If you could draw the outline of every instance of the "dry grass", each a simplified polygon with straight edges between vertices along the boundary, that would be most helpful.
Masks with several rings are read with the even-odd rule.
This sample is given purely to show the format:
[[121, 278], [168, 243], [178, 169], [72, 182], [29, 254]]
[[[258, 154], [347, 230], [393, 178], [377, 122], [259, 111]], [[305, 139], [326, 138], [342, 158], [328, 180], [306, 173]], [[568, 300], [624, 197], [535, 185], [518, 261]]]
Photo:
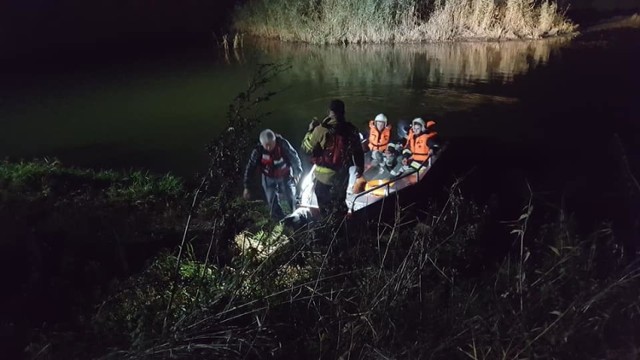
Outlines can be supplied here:
[[[456, 181], [444, 206], [430, 208], [419, 222], [407, 218], [408, 210], [401, 211], [404, 215], [348, 231], [341, 228], [345, 223], [324, 224], [295, 235], [295, 240], [266, 257], [243, 257], [226, 276], [212, 298], [202, 300], [195, 311], [188, 311], [173, 325], [170, 338], [144, 344], [141, 348], [110, 354], [116, 359], [186, 359], [219, 356], [230, 359], [265, 358], [422, 358], [445, 359], [458, 358], [487, 359], [598, 357], [607, 353], [637, 353], [633, 319], [640, 315], [637, 291], [640, 275], [637, 269], [626, 267], [607, 227], [585, 240], [578, 239], [567, 225], [555, 224], [539, 227], [533, 226], [534, 206], [530, 199], [517, 220], [509, 223], [514, 241], [510, 254], [495, 268], [481, 260], [479, 241], [488, 211], [465, 200]], [[611, 336], [623, 341], [614, 345]], [[556, 241], [560, 236], [564, 237], [561, 246]]]
[[585, 30], [585, 32], [599, 31], [615, 29], [624, 28], [640, 28], [640, 14], [637, 13], [627, 17], [617, 17], [604, 21]]
[[507, 0], [503, 2], [492, 0], [454, 0], [438, 1], [433, 5], [421, 0], [362, 0], [352, 1], [326, 0], [308, 1], [264, 0], [249, 2], [236, 13], [234, 25], [238, 31], [267, 38], [275, 38], [286, 41], [303, 42], [318, 44], [341, 43], [392, 43], [450, 41], [477, 39], [487, 40], [534, 39], [576, 32], [577, 26], [567, 19], [555, 3], [549, 1], [535, 2], [531, 0]]

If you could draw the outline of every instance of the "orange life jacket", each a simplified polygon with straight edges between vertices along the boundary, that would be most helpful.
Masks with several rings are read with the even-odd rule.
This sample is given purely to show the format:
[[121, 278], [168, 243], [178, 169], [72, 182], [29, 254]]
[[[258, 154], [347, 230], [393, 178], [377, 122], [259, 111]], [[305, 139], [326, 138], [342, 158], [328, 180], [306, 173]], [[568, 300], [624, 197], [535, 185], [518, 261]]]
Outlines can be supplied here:
[[368, 145], [370, 150], [374, 150], [382, 152], [386, 149], [390, 141], [391, 130], [391, 126], [386, 126], [382, 131], [378, 131], [377, 127], [375, 125], [375, 121], [369, 121], [369, 136]]
[[417, 136], [414, 136], [413, 129], [410, 129], [405, 147], [407, 149], [411, 152], [411, 157], [414, 161], [425, 162], [429, 157], [429, 151], [428, 140], [436, 136], [438, 132], [423, 133]]

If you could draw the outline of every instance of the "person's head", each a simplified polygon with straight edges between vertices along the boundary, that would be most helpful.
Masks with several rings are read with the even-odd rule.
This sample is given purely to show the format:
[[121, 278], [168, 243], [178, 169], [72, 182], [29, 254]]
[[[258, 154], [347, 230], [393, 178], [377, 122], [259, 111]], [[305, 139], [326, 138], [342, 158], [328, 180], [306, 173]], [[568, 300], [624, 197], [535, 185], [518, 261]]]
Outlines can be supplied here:
[[339, 120], [344, 120], [345, 116], [345, 106], [344, 102], [338, 99], [335, 99], [330, 102], [329, 107], [329, 116], [334, 119]]
[[265, 129], [260, 133], [259, 138], [260, 143], [264, 149], [268, 151], [272, 151], [275, 147], [276, 143], [276, 136], [274, 132], [273, 131], [269, 129]]
[[387, 125], [387, 117], [382, 113], [381, 113], [377, 115], [374, 120], [375, 125], [378, 130], [378, 131], [382, 131]]
[[424, 120], [421, 118], [415, 118], [412, 122], [412, 127], [414, 134], [419, 134], [423, 132], [426, 128]]
[[384, 152], [385, 157], [390, 158], [392, 158], [398, 155], [399, 152], [397, 146], [393, 143], [389, 143], [387, 147]]

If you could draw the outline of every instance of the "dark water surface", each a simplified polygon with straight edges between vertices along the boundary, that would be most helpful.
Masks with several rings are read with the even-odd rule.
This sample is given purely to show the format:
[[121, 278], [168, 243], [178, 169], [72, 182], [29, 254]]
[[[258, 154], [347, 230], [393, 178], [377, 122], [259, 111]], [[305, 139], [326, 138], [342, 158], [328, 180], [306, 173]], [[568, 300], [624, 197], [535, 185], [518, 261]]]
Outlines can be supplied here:
[[[582, 142], [581, 136], [593, 136], [614, 128], [631, 136], [631, 129], [636, 129], [638, 91], [637, 87], [640, 35], [635, 29], [532, 42], [435, 44], [406, 46], [322, 47], [245, 42], [244, 51], [226, 53], [213, 48], [158, 52], [152, 56], [134, 56], [125, 52], [110, 53], [98, 58], [77, 56], [49, 61], [42, 59], [25, 64], [3, 65], [0, 86], [0, 155], [14, 159], [48, 156], [58, 157], [66, 164], [105, 168], [145, 168], [158, 172], [171, 172], [189, 176], [206, 165], [203, 146], [224, 128], [226, 108], [236, 94], [244, 89], [257, 62], [290, 62], [292, 68], [270, 85], [270, 90], [283, 90], [262, 109], [274, 112], [264, 123], [298, 145], [311, 117], [324, 115], [326, 105], [331, 98], [343, 98], [347, 105], [348, 118], [364, 130], [367, 120], [384, 111], [393, 123], [419, 116], [436, 120], [441, 133], [450, 139], [464, 139], [465, 143], [529, 145], [558, 149]], [[596, 138], [585, 152], [599, 151]]]
[[[471, 173], [468, 193], [497, 201], [495, 224], [505, 233], [503, 220], [514, 219], [520, 214], [528, 182], [536, 195], [536, 207], [548, 203], [550, 208], [565, 204], [586, 235], [604, 220], [613, 221], [613, 230], [630, 249], [638, 242], [640, 200], [631, 175], [640, 173], [640, 67], [640, 30], [625, 29], [533, 42], [435, 44], [416, 46], [321, 47], [274, 44], [245, 44], [244, 51], [226, 54], [213, 48], [167, 49], [150, 54], [138, 51], [99, 52], [70, 52], [67, 56], [37, 57], [23, 63], [0, 63], [0, 156], [14, 159], [53, 156], [70, 165], [123, 169], [142, 168], [157, 172], [172, 172], [188, 177], [207, 166], [204, 145], [224, 129], [226, 108], [235, 95], [245, 89], [257, 62], [290, 61], [291, 69], [271, 84], [269, 89], [282, 91], [261, 110], [274, 112], [264, 123], [298, 145], [312, 116], [324, 116], [330, 98], [345, 99], [349, 119], [365, 131], [367, 120], [384, 111], [393, 124], [420, 116], [437, 121], [440, 133], [451, 142], [436, 168], [449, 179]], [[27, 317], [16, 311], [16, 323], [25, 327], [11, 346], [20, 352], [29, 343], [27, 325], [46, 318], [54, 322], [67, 313], [48, 309], [68, 309], [68, 303], [48, 299]], [[535, 211], [542, 216], [557, 215], [557, 211]], [[14, 268], [7, 262], [7, 275]]]

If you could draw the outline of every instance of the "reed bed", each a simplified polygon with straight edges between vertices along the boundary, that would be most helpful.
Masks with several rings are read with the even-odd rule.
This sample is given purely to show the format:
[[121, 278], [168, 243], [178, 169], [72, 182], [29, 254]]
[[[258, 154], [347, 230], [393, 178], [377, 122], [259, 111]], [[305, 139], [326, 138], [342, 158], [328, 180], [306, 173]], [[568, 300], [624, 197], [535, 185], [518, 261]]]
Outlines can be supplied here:
[[535, 39], [573, 33], [577, 30], [577, 26], [569, 20], [555, 2], [527, 0], [447, 0], [437, 1], [415, 0], [357, 0], [351, 1], [329, 0], [290, 1], [284, 0], [258, 0], [248, 2], [237, 11], [234, 18], [234, 27], [240, 32], [266, 38], [275, 38], [280, 40], [318, 44], [379, 43], [407, 43], [445, 41]]

